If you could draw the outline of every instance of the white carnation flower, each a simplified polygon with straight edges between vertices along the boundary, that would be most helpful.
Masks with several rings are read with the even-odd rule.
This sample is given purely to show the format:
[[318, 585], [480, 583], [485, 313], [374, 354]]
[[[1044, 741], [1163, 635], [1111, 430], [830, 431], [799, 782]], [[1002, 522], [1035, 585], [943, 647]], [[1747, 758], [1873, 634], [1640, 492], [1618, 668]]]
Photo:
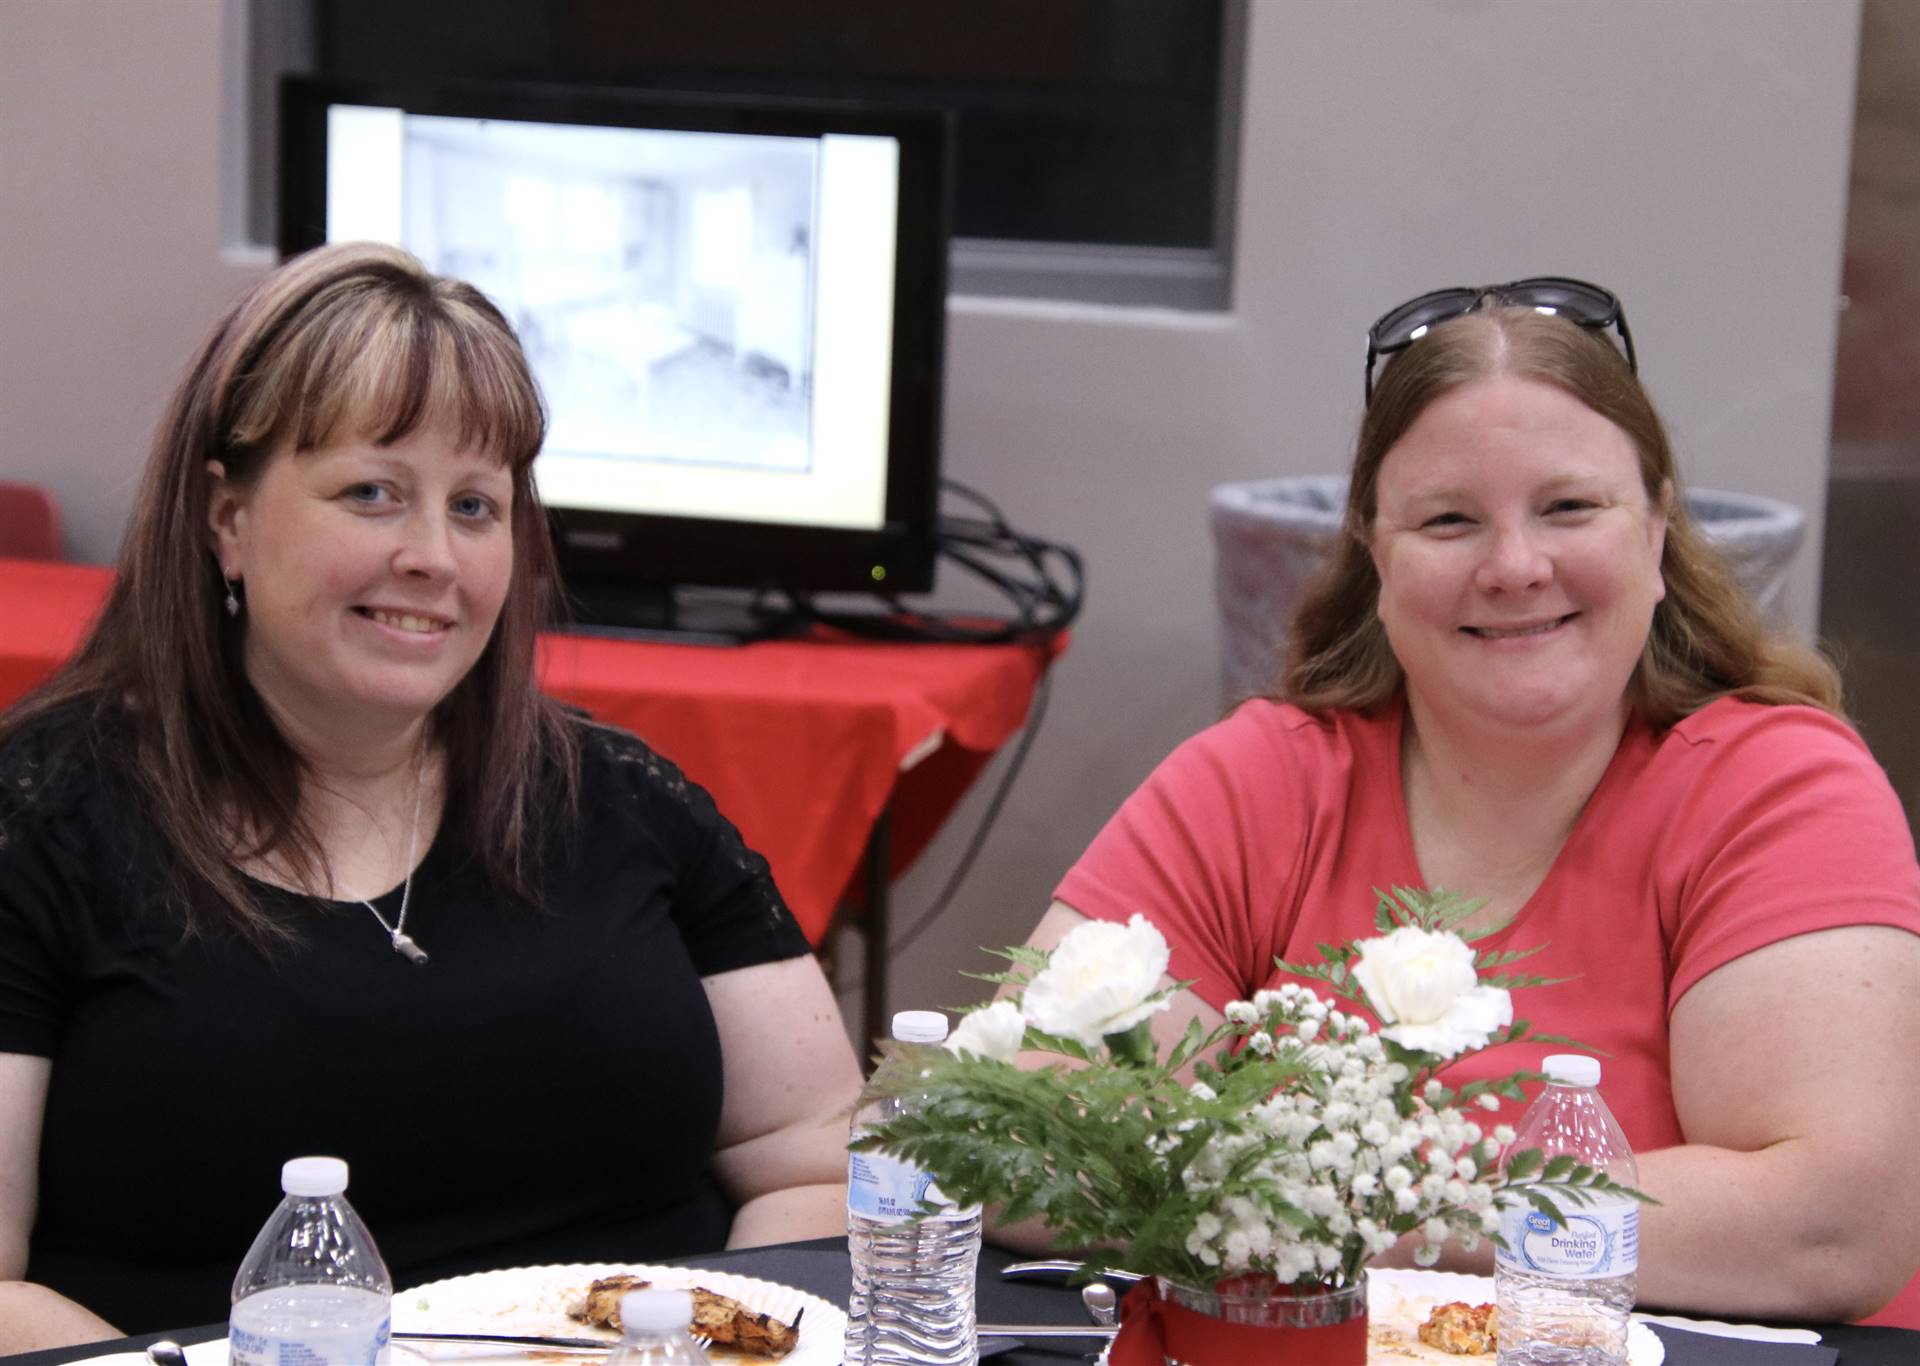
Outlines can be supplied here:
[[1169, 1006], [1167, 999], [1150, 1002], [1167, 970], [1170, 954], [1164, 936], [1143, 917], [1135, 914], [1125, 925], [1093, 920], [1074, 928], [1052, 952], [1047, 967], [1034, 978], [1023, 993], [1022, 1006], [1027, 1019], [1040, 1030], [1095, 1048], [1107, 1034], [1121, 1033]]
[[944, 1045], [958, 1055], [968, 1055], [1003, 1062], [1011, 1062], [1019, 1051], [1026, 1031], [1026, 1021], [1019, 1006], [1009, 1000], [1003, 1000], [963, 1016]]
[[1351, 971], [1384, 1024], [1383, 1036], [1405, 1047], [1450, 1057], [1471, 1048], [1483, 1046], [1494, 1033], [1512, 1022], [1511, 996], [1505, 990], [1481, 985], [1473, 965], [1473, 950], [1455, 934], [1402, 926], [1385, 936], [1358, 941], [1359, 954]]

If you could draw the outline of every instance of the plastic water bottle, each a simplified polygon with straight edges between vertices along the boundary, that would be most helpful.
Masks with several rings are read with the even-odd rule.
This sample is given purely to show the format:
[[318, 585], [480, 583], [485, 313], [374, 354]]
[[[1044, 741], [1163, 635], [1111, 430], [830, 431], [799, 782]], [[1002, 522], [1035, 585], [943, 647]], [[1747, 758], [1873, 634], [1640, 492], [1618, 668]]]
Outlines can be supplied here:
[[281, 1169], [284, 1198], [256, 1237], [234, 1280], [229, 1330], [230, 1362], [237, 1366], [367, 1366], [386, 1361], [390, 1329], [391, 1277], [366, 1227], [343, 1196], [348, 1180], [348, 1164], [332, 1156], [289, 1159]]
[[[925, 1173], [882, 1152], [849, 1153], [848, 1236], [853, 1275], [843, 1366], [972, 1366], [977, 1360], [975, 1297], [977, 1261], [981, 1243], [981, 1209], [959, 1209], [946, 1202]], [[949, 1031], [945, 1015], [930, 1011], [906, 1011], [893, 1016], [892, 1037], [904, 1043], [939, 1044]], [[855, 1139], [883, 1120], [908, 1112], [903, 1101], [887, 1098], [868, 1103], [855, 1114], [851, 1131]], [[924, 1202], [947, 1205], [944, 1213], [917, 1221], [912, 1217]]]
[[608, 1366], [708, 1366], [709, 1358], [688, 1334], [694, 1308], [691, 1294], [685, 1290], [649, 1289], [630, 1291], [621, 1298], [619, 1310], [622, 1327], [622, 1341], [605, 1360]]
[[[1501, 1231], [1508, 1246], [1496, 1249], [1499, 1366], [1626, 1366], [1629, 1313], [1635, 1301], [1640, 1207], [1630, 1198], [1604, 1198], [1584, 1205], [1556, 1196], [1565, 1224], [1523, 1202], [1502, 1207]], [[1596, 1058], [1569, 1054], [1546, 1057], [1548, 1084], [1522, 1118], [1509, 1152], [1539, 1148], [1548, 1160], [1567, 1153], [1625, 1185], [1637, 1185], [1637, 1165], [1623, 1132], [1598, 1092], [1601, 1070]]]

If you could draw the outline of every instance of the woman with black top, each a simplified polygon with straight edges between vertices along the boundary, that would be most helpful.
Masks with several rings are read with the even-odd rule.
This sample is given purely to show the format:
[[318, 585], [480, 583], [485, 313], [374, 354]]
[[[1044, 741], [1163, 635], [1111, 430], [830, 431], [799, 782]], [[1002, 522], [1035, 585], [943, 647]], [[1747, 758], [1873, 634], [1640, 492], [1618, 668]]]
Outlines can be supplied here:
[[539, 396], [511, 328], [479, 293], [390, 248], [358, 243], [309, 252], [264, 278], [222, 319], [171, 402], [130, 524], [113, 593], [82, 649], [55, 680], [0, 721], [0, 1353], [224, 1318], [231, 1274], [276, 1198], [279, 1163], [302, 1152], [338, 1153], [399, 1286], [492, 1266], [663, 1257], [843, 1229], [844, 1119], [860, 1076], [829, 989], [760, 859], [697, 787], [637, 739], [567, 713], [536, 690], [533, 653], [555, 567], [530, 468], [545, 431]]

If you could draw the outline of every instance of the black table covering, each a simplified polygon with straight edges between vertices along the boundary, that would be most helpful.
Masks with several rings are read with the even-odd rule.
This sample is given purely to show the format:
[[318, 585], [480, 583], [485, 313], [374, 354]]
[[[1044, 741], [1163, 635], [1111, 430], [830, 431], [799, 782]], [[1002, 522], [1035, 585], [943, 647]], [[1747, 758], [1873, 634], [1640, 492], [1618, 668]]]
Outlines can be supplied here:
[[[1649, 1325], [1666, 1346], [1666, 1366], [1916, 1366], [1920, 1361], [1920, 1332], [1846, 1325], [1820, 1327], [1821, 1347], [1750, 1342]], [[844, 1239], [822, 1239], [809, 1242], [678, 1259], [681, 1265], [702, 1266], [790, 1285], [842, 1306], [848, 1301], [850, 1274]], [[989, 1246], [982, 1251], [979, 1302], [981, 1319], [996, 1322], [1084, 1324], [1087, 1317], [1076, 1290], [1047, 1282], [1002, 1280], [999, 1269], [1020, 1257]], [[1099, 1349], [1099, 1340], [1049, 1340], [1044, 1345], [982, 1343], [994, 1366], [1082, 1366], [1088, 1354]], [[5, 1366], [48, 1366], [79, 1361], [110, 1351], [137, 1350], [161, 1334], [115, 1343], [0, 1357]], [[197, 1342], [225, 1336], [224, 1323], [170, 1334], [180, 1342]]]

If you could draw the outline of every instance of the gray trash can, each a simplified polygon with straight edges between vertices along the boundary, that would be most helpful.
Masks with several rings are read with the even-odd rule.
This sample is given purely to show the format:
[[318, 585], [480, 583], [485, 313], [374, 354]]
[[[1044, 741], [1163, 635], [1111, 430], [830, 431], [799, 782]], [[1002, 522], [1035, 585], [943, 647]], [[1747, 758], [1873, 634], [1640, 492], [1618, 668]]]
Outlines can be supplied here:
[[[1277, 682], [1289, 620], [1306, 587], [1324, 566], [1341, 532], [1347, 488], [1344, 474], [1279, 478], [1223, 484], [1213, 489], [1210, 501], [1216, 564], [1215, 587], [1221, 628], [1220, 673], [1223, 700], [1227, 705], [1268, 690]], [[1686, 494], [1691, 517], [1730, 563], [1737, 579], [1775, 626], [1783, 624], [1784, 587], [1805, 535], [1806, 515], [1800, 508], [1777, 500], [1724, 491], [1698, 490]]]

